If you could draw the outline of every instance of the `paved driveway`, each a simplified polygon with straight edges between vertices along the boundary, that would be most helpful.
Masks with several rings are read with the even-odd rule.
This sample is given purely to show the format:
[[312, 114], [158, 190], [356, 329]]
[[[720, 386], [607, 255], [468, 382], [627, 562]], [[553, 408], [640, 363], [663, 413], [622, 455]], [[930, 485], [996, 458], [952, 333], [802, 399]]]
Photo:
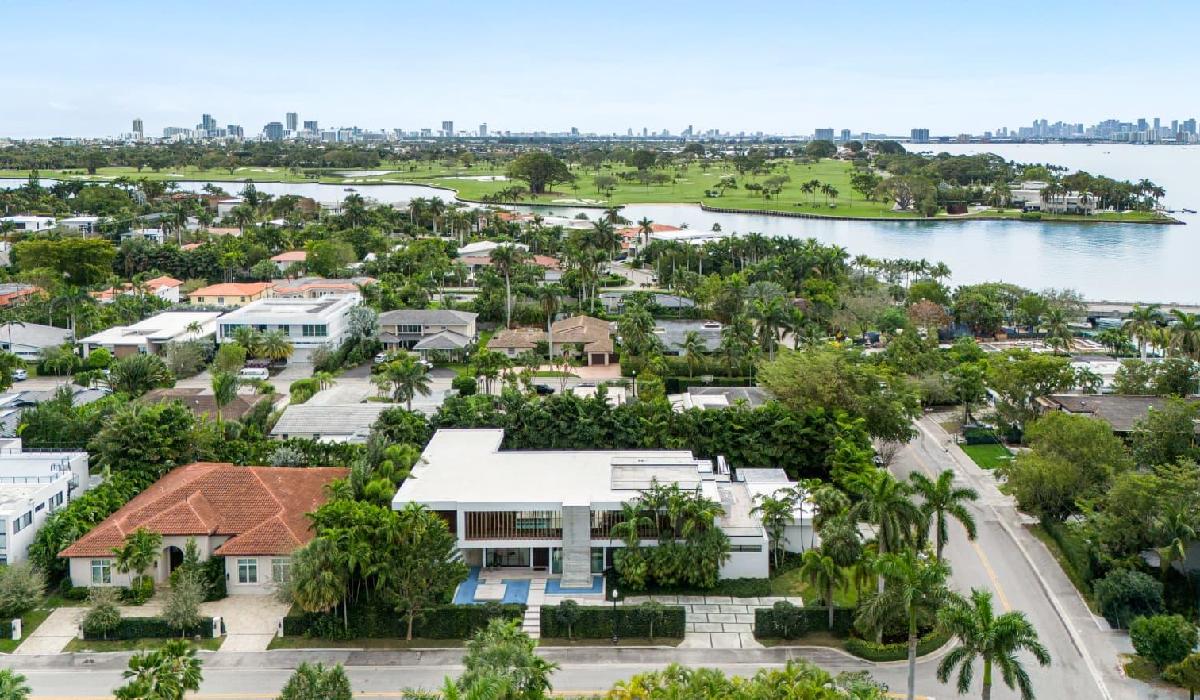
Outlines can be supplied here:
[[226, 652], [266, 651], [269, 643], [274, 638], [279, 620], [287, 614], [288, 606], [270, 595], [231, 595], [222, 600], [203, 604], [200, 609], [205, 616], [219, 616], [223, 618], [226, 626], [227, 637], [220, 650]]

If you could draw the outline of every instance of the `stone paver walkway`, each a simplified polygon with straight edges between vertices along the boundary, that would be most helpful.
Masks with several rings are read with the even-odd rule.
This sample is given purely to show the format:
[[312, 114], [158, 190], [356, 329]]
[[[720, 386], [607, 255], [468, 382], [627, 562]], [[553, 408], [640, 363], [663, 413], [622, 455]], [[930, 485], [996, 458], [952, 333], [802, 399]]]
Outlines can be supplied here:
[[803, 604], [802, 598], [793, 596], [789, 597], [734, 598], [727, 596], [686, 596], [657, 595], [653, 596], [635, 596], [626, 599], [625, 604], [634, 605], [650, 600], [669, 605], [680, 605], [684, 607], [686, 616], [685, 638], [680, 648], [712, 648], [717, 649], [762, 648], [754, 637], [754, 609], [770, 607], [776, 602], [787, 601], [799, 606]]
[[38, 628], [23, 640], [13, 653], [17, 655], [37, 655], [58, 654], [77, 634], [78, 622], [86, 609], [65, 607], [53, 610]]

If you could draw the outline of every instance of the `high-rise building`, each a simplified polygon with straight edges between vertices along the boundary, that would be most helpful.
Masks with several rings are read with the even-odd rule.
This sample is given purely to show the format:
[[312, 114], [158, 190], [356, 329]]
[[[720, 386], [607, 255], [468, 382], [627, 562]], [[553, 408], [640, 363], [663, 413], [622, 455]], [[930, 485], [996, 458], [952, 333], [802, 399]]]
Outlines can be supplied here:
[[820, 128], [814, 130], [814, 140], [818, 140], [833, 141], [834, 137], [834, 130], [831, 128]]
[[847, 142], [851, 140], [851, 131], [848, 129], [842, 129], [840, 133], [840, 140], [843, 142]]
[[284, 125], [277, 121], [266, 124], [263, 129], [263, 134], [266, 139], [270, 141], [280, 141], [283, 139], [284, 131]]
[[910, 133], [910, 143], [925, 144], [929, 143], [930, 136], [929, 135], [929, 129], [921, 128], [913, 128]]
[[203, 114], [202, 117], [201, 122], [197, 127], [207, 132], [210, 131], [215, 131], [217, 127], [217, 122], [211, 114]]
[[299, 121], [298, 118], [298, 113], [294, 112], [286, 112], [286, 127], [288, 131], [295, 132], [298, 130]]
[[242, 126], [235, 124], [229, 124], [226, 128], [226, 135], [231, 138], [242, 139], [244, 138], [244, 129]]
[[486, 138], [488, 135], [488, 127], [487, 123], [480, 123], [478, 131], [478, 136], [481, 138]]
[[316, 135], [319, 131], [318, 121], [314, 120], [307, 120], [303, 122], [303, 127], [304, 131], [309, 132]]
[[144, 126], [142, 118], [135, 118], [132, 123], [132, 130], [134, 138], [139, 141], [143, 139], [144, 135]]
[[442, 136], [447, 137], [451, 137], [455, 136], [454, 125], [453, 120], [443, 120], [441, 126]]

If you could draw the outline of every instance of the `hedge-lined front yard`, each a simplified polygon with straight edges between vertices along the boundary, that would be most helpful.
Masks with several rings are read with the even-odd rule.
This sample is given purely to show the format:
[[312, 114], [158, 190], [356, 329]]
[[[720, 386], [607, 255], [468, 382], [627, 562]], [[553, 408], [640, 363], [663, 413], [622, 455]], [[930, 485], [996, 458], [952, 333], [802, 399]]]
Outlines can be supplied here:
[[665, 605], [655, 608], [632, 605], [612, 607], [608, 606], [578, 606], [574, 608], [577, 618], [569, 627], [561, 617], [560, 606], [543, 605], [540, 610], [540, 633], [543, 638], [607, 639], [613, 635], [615, 622], [615, 633], [621, 638], [660, 638], [683, 639], [686, 626], [686, 614], [683, 606]]
[[[407, 618], [390, 607], [362, 605], [350, 609], [348, 629], [339, 613], [310, 613], [290, 614], [283, 619], [283, 630], [285, 637], [299, 636], [327, 639], [404, 639], [407, 635]], [[448, 605], [430, 609], [414, 621], [413, 638], [437, 640], [442, 639], [466, 639], [472, 637], [477, 631], [486, 627], [491, 619], [522, 620], [526, 606], [519, 604], [487, 604], [483, 605]]]

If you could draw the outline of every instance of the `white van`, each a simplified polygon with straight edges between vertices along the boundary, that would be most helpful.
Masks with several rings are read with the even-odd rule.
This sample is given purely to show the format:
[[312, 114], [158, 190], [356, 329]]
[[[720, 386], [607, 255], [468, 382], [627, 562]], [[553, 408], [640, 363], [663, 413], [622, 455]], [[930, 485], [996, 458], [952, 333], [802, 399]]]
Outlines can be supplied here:
[[259, 367], [245, 367], [239, 371], [238, 378], [242, 380], [266, 380], [270, 377], [267, 368]]

